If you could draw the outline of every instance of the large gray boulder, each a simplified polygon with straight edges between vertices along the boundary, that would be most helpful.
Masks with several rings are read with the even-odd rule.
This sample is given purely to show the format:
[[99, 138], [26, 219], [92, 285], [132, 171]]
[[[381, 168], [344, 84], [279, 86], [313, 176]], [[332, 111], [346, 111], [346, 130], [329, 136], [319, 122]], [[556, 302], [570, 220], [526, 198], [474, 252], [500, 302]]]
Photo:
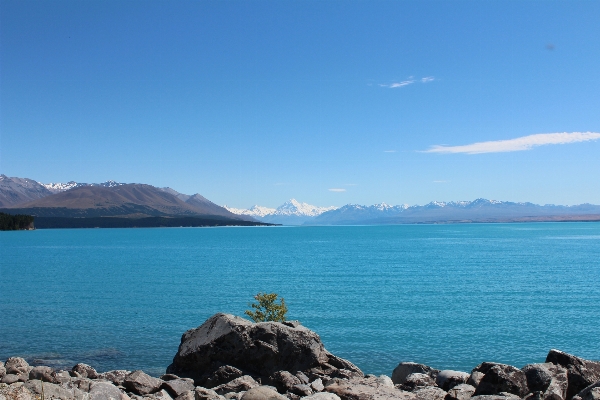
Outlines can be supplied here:
[[233, 315], [220, 313], [211, 317], [199, 327], [188, 331], [183, 334], [180, 345], [171, 365], [167, 368], [166, 372], [194, 379], [197, 385], [203, 385], [209, 377], [224, 364], [238, 369], [249, 375], [266, 378], [278, 371], [308, 371], [316, 367], [327, 374], [342, 369], [362, 375], [362, 371], [349, 362], [334, 356], [326, 351], [318, 335], [314, 332], [300, 325], [271, 322], [255, 323]]
[[522, 397], [529, 393], [525, 373], [516, 367], [504, 364], [486, 362], [477, 366], [474, 370], [483, 373], [484, 375], [476, 389], [475, 395], [496, 395], [502, 392], [509, 393]]
[[195, 400], [224, 400], [224, 397], [220, 395], [213, 390], [198, 386], [194, 389], [195, 395]]
[[547, 363], [552, 363], [566, 368], [568, 380], [567, 399], [571, 399], [573, 396], [589, 386], [600, 380], [600, 362], [586, 360], [558, 350], [552, 349], [548, 354], [546, 360]]
[[401, 362], [393, 371], [391, 378], [394, 384], [404, 384], [408, 376], [414, 373], [420, 373], [430, 375], [435, 381], [438, 371], [426, 365], [412, 362]]
[[398, 386], [403, 390], [413, 392], [419, 388], [431, 386], [435, 386], [435, 381], [432, 377], [427, 374], [421, 373], [412, 373], [406, 377], [405, 382]]
[[550, 363], [545, 363], [541, 364], [529, 364], [521, 369], [526, 374], [527, 383], [530, 393], [539, 392], [539, 398], [542, 400], [565, 400], [567, 395], [567, 389], [568, 383], [567, 372], [564, 367]]

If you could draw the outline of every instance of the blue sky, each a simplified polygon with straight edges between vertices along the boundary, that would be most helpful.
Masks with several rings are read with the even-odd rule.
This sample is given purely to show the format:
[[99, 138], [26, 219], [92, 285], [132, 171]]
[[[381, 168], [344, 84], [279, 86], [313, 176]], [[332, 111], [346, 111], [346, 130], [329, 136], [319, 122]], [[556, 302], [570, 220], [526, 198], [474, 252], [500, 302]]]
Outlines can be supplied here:
[[559, 204], [600, 203], [600, 2], [594, 1], [188, 1], [1, 1], [0, 120], [0, 172], [10, 176], [28, 177], [43, 182], [101, 182], [109, 179], [171, 187], [186, 194], [200, 193], [217, 203], [246, 208], [252, 205], [277, 206], [290, 198], [322, 206], [355, 203], [423, 204], [432, 201], [471, 200], [477, 198]]

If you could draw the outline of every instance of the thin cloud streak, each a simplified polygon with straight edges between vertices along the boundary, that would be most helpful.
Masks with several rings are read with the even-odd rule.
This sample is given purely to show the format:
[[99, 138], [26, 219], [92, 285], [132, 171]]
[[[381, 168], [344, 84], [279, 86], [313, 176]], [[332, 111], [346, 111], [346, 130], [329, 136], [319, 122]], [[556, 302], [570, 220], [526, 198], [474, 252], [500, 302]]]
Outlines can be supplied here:
[[458, 146], [433, 145], [430, 149], [421, 151], [427, 153], [456, 154], [456, 153], [473, 154], [508, 152], [531, 150], [533, 148], [539, 146], [555, 144], [565, 144], [597, 140], [600, 139], [600, 133], [592, 132], [575, 132], [569, 133], [565, 132], [563, 133], [549, 133], [529, 135], [513, 139], [482, 142]]
[[327, 190], [330, 190], [328, 191], [335, 192], [344, 192], [347, 190], [343, 188], [331, 188]]
[[412, 75], [410, 77], [403, 81], [399, 82], [394, 82], [390, 84], [379, 84], [380, 87], [392, 88], [399, 88], [407, 86], [413, 84], [417, 82], [426, 83], [434, 81], [436, 79], [432, 76], [424, 77], [419, 79], [415, 79]]

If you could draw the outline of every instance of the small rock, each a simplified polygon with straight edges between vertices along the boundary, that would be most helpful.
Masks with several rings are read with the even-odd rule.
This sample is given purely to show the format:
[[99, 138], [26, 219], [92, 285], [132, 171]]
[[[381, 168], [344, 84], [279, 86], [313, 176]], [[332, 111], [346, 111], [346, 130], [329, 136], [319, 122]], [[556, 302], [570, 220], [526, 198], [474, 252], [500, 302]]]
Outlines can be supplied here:
[[309, 396], [314, 393], [313, 392], [313, 391], [309, 385], [305, 384], [298, 384], [293, 386], [291, 392], [296, 394], [302, 397]]
[[412, 373], [406, 377], [404, 384], [399, 385], [401, 389], [406, 391], [413, 392], [418, 388], [432, 386], [436, 385], [434, 379], [430, 376], [424, 373]]
[[41, 380], [45, 382], [56, 383], [54, 378], [52, 374], [55, 371], [51, 368], [46, 366], [37, 366], [32, 369], [29, 373], [29, 380]]
[[443, 370], [438, 373], [435, 381], [438, 387], [442, 388], [443, 390], [447, 391], [455, 386], [460, 384], [464, 384], [469, 380], [470, 374], [465, 372], [450, 370]]
[[19, 357], [10, 357], [6, 362], [4, 366], [6, 370], [5, 374], [10, 374], [21, 375], [28, 374], [32, 368], [23, 358]]
[[2, 378], [1, 382], [9, 385], [15, 383], [15, 382], [19, 382], [19, 377], [21, 376], [14, 374], [7, 374]]
[[145, 395], [154, 393], [158, 391], [163, 383], [163, 381], [157, 378], [152, 377], [140, 370], [136, 370], [130, 374], [124, 379], [123, 386], [129, 391], [143, 396]]
[[427, 374], [434, 378], [434, 380], [437, 375], [438, 371], [430, 367], [425, 365], [412, 362], [401, 362], [394, 370], [391, 378], [394, 384], [404, 384], [408, 376], [413, 373], [420, 373]]
[[112, 384], [108, 382], [94, 382], [90, 388], [89, 396], [89, 400], [122, 400], [122, 393], [117, 387]]
[[529, 391], [527, 385], [527, 380], [524, 372], [517, 368], [509, 365], [496, 363], [482, 363], [474, 369], [485, 374], [476, 389], [475, 395], [494, 395], [503, 392], [511, 393], [520, 396], [525, 396]]
[[172, 398], [166, 390], [163, 389], [149, 396], [157, 400], [172, 400]]
[[177, 379], [179, 379], [180, 378], [176, 375], [172, 374], [163, 374], [158, 378], [164, 381], [169, 381]]
[[237, 393], [251, 389], [260, 385], [249, 375], [245, 375], [235, 379], [230, 382], [218, 386], [213, 388], [216, 393], [224, 395], [224, 394], [233, 392]]
[[6, 373], [6, 369], [4, 365], [4, 362], [0, 362], [0, 381], [3, 378]]
[[206, 379], [205, 384], [206, 388], [212, 388], [223, 384], [231, 381], [242, 376], [243, 376], [243, 372], [239, 369], [229, 365], [225, 365], [220, 367], [216, 370]]
[[188, 378], [181, 378], [167, 381], [162, 384], [162, 388], [166, 390], [173, 398], [175, 398], [186, 392], [193, 390], [195, 388], [194, 381]]
[[417, 400], [443, 400], [446, 398], [447, 392], [437, 387], [433, 386], [429, 386], [427, 387], [423, 387], [418, 389], [413, 392]]
[[378, 377], [376, 377], [377, 384], [381, 386], [385, 386], [387, 387], [394, 388], [394, 384], [390, 377], [389, 377], [386, 375], [381, 375]]
[[125, 370], [112, 370], [99, 374], [98, 378], [107, 380], [111, 382], [117, 386], [122, 386], [126, 377], [130, 374], [131, 374], [131, 371]]
[[341, 400], [340, 397], [333, 393], [330, 393], [325, 392], [321, 393], [316, 393], [312, 395], [305, 397], [302, 398], [302, 400]]
[[513, 394], [508, 393], [504, 392], [496, 395], [480, 395], [472, 397], [471, 400], [521, 400], [521, 398], [520, 397]]
[[191, 390], [184, 393], [177, 397], [176, 398], [175, 400], [195, 400], [195, 394], [194, 390]]
[[299, 379], [302, 384], [308, 384], [310, 381], [308, 377], [303, 373], [303, 372], [300, 371], [296, 372], [295, 376]]
[[258, 386], [247, 391], [242, 395], [241, 400], [287, 400], [287, 398], [269, 387], [265, 386]]
[[597, 382], [587, 387], [577, 394], [573, 399], [574, 400], [600, 400], [600, 381]]
[[448, 393], [445, 400], [467, 400], [471, 398], [475, 392], [475, 387], [468, 384], [459, 384], [448, 390]]
[[241, 400], [242, 397], [245, 392], [243, 391], [238, 393], [234, 392], [228, 393], [223, 397], [227, 400]]
[[98, 378], [98, 374], [96, 370], [92, 367], [86, 364], [80, 363], [78, 363], [73, 367], [71, 371], [77, 373], [82, 377], [85, 378], [96, 379]]
[[476, 387], [478, 386], [481, 380], [484, 376], [485, 374], [481, 372], [477, 371], [472, 371], [472, 372], [467, 382], [467, 384], [472, 385], [470, 386]]
[[195, 395], [195, 400], [222, 400], [224, 397], [220, 395], [213, 390], [198, 386], [194, 389]]
[[564, 367], [550, 363], [544, 363], [542, 364], [529, 364], [522, 368], [526, 376], [529, 391], [533, 393], [538, 392], [540, 393], [539, 397], [543, 400], [547, 400], [566, 399], [568, 386], [568, 378], [566, 369]]
[[55, 371], [51, 374], [53, 382], [59, 384], [63, 384], [71, 381], [72, 379], [68, 371], [60, 370], [59, 371]]
[[316, 392], [320, 392], [324, 390], [324, 386], [321, 379], [319, 378], [310, 383], [311, 388]]
[[284, 393], [292, 390], [293, 387], [302, 383], [298, 377], [294, 375], [287, 371], [276, 371], [269, 379], [274, 385], [280, 393]]

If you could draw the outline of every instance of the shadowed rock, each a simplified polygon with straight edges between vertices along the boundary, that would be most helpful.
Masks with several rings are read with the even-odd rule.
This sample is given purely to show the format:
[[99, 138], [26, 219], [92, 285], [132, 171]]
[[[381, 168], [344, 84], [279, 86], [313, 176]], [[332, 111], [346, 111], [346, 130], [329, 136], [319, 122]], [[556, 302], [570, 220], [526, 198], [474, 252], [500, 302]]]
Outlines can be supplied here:
[[548, 354], [546, 360], [547, 363], [552, 363], [566, 368], [568, 380], [567, 399], [571, 399], [576, 394], [583, 390], [588, 386], [600, 381], [600, 362], [589, 361], [561, 351], [553, 349]]
[[568, 381], [566, 368], [550, 363], [545, 363], [541, 364], [529, 364], [521, 369], [526, 374], [527, 383], [530, 393], [539, 392], [539, 396], [540, 400], [562, 400], [566, 399]]
[[587, 387], [580, 392], [574, 397], [573, 396], [573, 400], [600, 400], [600, 381]]
[[475, 395], [495, 395], [502, 392], [511, 393], [521, 397], [526, 395], [529, 391], [527, 385], [526, 377], [524, 372], [517, 368], [509, 365], [496, 363], [482, 363], [473, 370], [475, 370], [484, 374], [484, 375], [476, 389]]

